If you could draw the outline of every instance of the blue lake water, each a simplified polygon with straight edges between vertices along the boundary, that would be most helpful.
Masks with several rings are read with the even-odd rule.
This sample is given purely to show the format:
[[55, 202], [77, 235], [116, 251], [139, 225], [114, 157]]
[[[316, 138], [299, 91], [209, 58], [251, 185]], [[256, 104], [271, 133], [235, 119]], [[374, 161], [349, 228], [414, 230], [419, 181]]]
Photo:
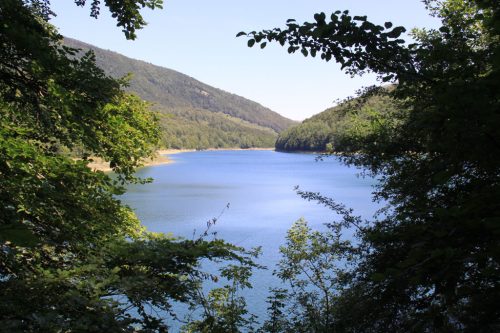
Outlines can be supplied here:
[[354, 209], [356, 214], [369, 219], [380, 206], [371, 200], [375, 179], [358, 177], [359, 170], [345, 166], [333, 157], [316, 162], [316, 155], [310, 154], [283, 153], [271, 151], [201, 151], [176, 154], [170, 156], [174, 163], [144, 168], [138, 171], [138, 176], [155, 178], [152, 184], [130, 186], [122, 200], [134, 209], [144, 225], [151, 231], [169, 233], [191, 239], [205, 230], [207, 221], [222, 214], [212, 230], [217, 232], [218, 236], [234, 244], [248, 248], [262, 246], [263, 254], [257, 262], [267, 266], [269, 270], [256, 273], [253, 279], [255, 288], [246, 295], [250, 311], [262, 316], [266, 308], [267, 287], [280, 285], [271, 273], [279, 258], [279, 246], [284, 243], [286, 232], [297, 219], [304, 217], [313, 229], [325, 229], [324, 224], [332, 221], [336, 217], [331, 211], [313, 202], [306, 202], [295, 193], [294, 187], [299, 185], [302, 190], [322, 193]]

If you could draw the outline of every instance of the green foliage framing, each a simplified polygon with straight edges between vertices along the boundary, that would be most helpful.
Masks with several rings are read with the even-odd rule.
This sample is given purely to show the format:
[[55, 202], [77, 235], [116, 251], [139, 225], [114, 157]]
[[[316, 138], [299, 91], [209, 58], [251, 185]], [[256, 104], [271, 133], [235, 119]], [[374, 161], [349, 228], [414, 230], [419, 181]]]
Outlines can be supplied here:
[[[117, 196], [122, 193], [126, 182], [144, 182], [133, 175], [142, 158], [152, 156], [160, 138], [156, 116], [148, 110], [148, 104], [123, 90], [124, 81], [111, 78], [95, 65], [95, 56], [90, 52], [76, 58], [77, 50], [61, 45], [61, 37], [47, 21], [52, 15], [47, 1], [4, 0], [0, 5], [0, 171], [0, 332], [167, 332], [169, 325], [168, 318], [177, 317], [171, 308], [174, 301], [195, 305], [202, 282], [212, 276], [200, 270], [200, 261], [228, 261], [236, 268], [248, 271], [254, 266], [251, 260], [253, 254], [219, 240], [209, 241], [202, 239], [182, 240], [145, 231], [132, 210], [121, 204]], [[137, 9], [141, 6], [157, 7], [160, 1], [105, 1], [129, 38], [135, 37], [134, 31], [144, 24]], [[93, 172], [87, 166], [89, 159], [85, 154], [77, 161], [58, 152], [77, 149], [109, 161], [118, 178], [114, 179], [101, 172]], [[98, 15], [98, 1], [92, 1], [92, 15]]]
[[[102, 1], [98, 0], [72, 0], [78, 6], [83, 7], [90, 3], [90, 16], [97, 19], [100, 14], [102, 3], [106, 6], [113, 18], [116, 19], [117, 26], [122, 28], [122, 31], [127, 39], [134, 40], [137, 36], [135, 31], [141, 29], [147, 24], [140, 11], [146, 8], [154, 10], [163, 8], [163, 0], [106, 0]], [[32, 10], [36, 12], [39, 17], [45, 20], [49, 20], [54, 14], [50, 8], [50, 0], [29, 0], [25, 2]]]
[[[344, 332], [492, 332], [500, 329], [498, 300], [500, 296], [499, 236], [500, 232], [500, 172], [498, 158], [500, 151], [500, 86], [500, 3], [496, 1], [449, 0], [445, 1], [424, 1], [432, 13], [443, 21], [439, 30], [413, 30], [414, 43], [406, 45], [400, 37], [405, 28], [392, 26], [389, 21], [380, 26], [369, 22], [365, 16], [351, 16], [348, 11], [338, 11], [327, 17], [324, 13], [315, 14], [315, 22], [299, 24], [290, 19], [285, 29], [275, 29], [249, 33], [248, 45], [265, 47], [267, 42], [277, 42], [288, 47], [288, 53], [299, 51], [306, 56], [318, 56], [327, 61], [336, 60], [350, 76], [373, 71], [384, 82], [398, 83], [390, 95], [402, 110], [396, 127], [390, 122], [364, 132], [350, 128], [351, 149], [337, 153], [348, 164], [358, 166], [381, 180], [375, 192], [375, 199], [383, 199], [387, 204], [385, 211], [359, 231], [359, 255], [347, 288], [342, 291], [333, 312], [335, 320], [331, 331]], [[337, 210], [328, 199], [310, 193], [306, 199], [316, 199]]]

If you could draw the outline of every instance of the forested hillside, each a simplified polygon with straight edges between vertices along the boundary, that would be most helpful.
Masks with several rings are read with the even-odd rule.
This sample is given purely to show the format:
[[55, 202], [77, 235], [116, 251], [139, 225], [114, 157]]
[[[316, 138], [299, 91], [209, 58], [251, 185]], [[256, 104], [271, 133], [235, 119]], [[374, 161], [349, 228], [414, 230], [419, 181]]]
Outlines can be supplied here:
[[162, 141], [170, 148], [178, 149], [183, 148], [193, 148], [197, 149], [238, 147], [242, 148], [261, 147], [273, 147], [276, 139], [276, 133], [271, 129], [260, 126], [225, 114], [212, 112], [200, 109], [180, 108], [169, 109], [169, 112], [160, 114], [159, 118], [162, 130]]
[[101, 49], [91, 45], [66, 37], [63, 42], [68, 46], [85, 50], [92, 49], [96, 56], [96, 63], [108, 74], [117, 78], [133, 73], [128, 90], [136, 93], [142, 98], [153, 103], [153, 109], [161, 113], [160, 121], [163, 132], [163, 145], [171, 148], [246, 147], [272, 147], [278, 133], [291, 126], [294, 122], [252, 101], [207, 85], [181, 73], [141, 61], [128, 58], [117, 53]]
[[291, 127], [280, 134], [276, 142], [276, 149], [286, 151], [322, 151], [333, 150], [337, 151], [350, 149], [357, 137], [361, 137], [367, 135], [383, 122], [391, 121], [396, 122], [395, 114], [397, 109], [393, 100], [384, 93], [388, 92], [384, 89], [378, 89], [379, 93], [360, 97], [347, 101], [335, 107], [326, 110], [312, 117], [305, 120], [300, 124]]

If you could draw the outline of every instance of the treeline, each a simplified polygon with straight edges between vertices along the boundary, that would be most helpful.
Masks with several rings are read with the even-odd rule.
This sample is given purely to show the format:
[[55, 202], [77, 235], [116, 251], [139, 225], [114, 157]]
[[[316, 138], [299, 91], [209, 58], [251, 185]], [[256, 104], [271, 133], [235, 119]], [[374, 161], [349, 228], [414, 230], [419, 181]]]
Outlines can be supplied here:
[[351, 150], [355, 146], [356, 138], [366, 137], [371, 132], [375, 132], [383, 123], [392, 122], [397, 122], [397, 112], [403, 107], [397, 107], [395, 102], [388, 94], [389, 88], [380, 88], [356, 98], [346, 101], [335, 107], [326, 110], [280, 133], [276, 141], [275, 148], [282, 151], [313, 151], [318, 152]]
[[262, 127], [222, 113], [217, 113], [199, 109], [181, 108], [164, 111], [159, 114], [159, 118], [161, 130], [161, 146], [168, 148], [179, 149], [183, 148], [192, 149], [223, 148], [251, 148], [255, 147], [260, 148], [273, 147], [278, 133], [268, 128]]

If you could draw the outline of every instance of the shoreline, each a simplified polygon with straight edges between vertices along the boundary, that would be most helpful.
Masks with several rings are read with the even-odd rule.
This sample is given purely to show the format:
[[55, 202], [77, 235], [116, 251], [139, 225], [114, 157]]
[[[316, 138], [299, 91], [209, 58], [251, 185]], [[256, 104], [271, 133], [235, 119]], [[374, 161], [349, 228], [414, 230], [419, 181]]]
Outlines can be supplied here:
[[268, 147], [270, 148], [261, 148], [254, 147], [250, 148], [210, 148], [199, 150], [202, 151], [273, 151], [276, 149], [274, 148]]
[[[209, 148], [200, 150], [192, 149], [160, 149], [156, 151], [156, 157], [146, 159], [142, 162], [143, 164], [140, 168], [152, 166], [168, 164], [173, 163], [172, 159], [168, 158], [168, 155], [172, 155], [180, 153], [192, 152], [201, 151], [246, 151], [250, 150], [254, 151], [259, 150], [274, 151], [274, 148]], [[109, 163], [105, 161], [100, 158], [94, 157], [92, 163], [88, 163], [88, 167], [94, 171], [111, 172], [113, 168], [110, 168]]]
[[[114, 170], [109, 166], [109, 162], [103, 160], [103, 159], [96, 157], [92, 157], [93, 161], [87, 164], [90, 169], [94, 171], [111, 172]], [[168, 164], [173, 161], [167, 157], [157, 153], [157, 156], [153, 158], [148, 158], [142, 161], [142, 165], [140, 168], [148, 166], [153, 166], [157, 165]]]

